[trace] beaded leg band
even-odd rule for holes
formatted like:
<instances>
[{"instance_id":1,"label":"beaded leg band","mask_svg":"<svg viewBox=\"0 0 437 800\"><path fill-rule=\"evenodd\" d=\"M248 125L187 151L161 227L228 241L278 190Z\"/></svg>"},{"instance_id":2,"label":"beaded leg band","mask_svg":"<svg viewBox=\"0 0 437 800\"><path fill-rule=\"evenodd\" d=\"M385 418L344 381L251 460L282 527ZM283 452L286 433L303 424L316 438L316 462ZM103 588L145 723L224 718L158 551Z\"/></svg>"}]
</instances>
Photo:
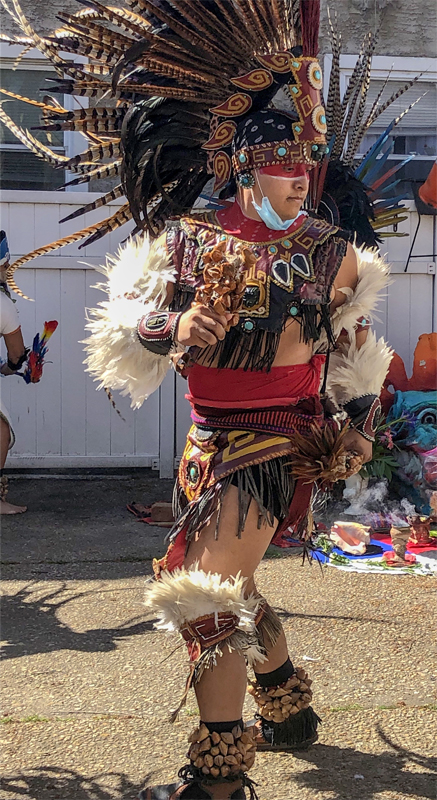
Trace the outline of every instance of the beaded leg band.
<instances>
[{"instance_id":1,"label":"beaded leg band","mask_svg":"<svg viewBox=\"0 0 437 800\"><path fill-rule=\"evenodd\" d=\"M257 681L251 683L248 690L253 697L258 706L261 732L257 739L257 746L258 750L285 749L304 749L317 740L317 724L321 721L310 705L312 697L311 682L304 668L298 668L291 677L281 684L269 688L261 686Z\"/></svg>"},{"instance_id":2,"label":"beaded leg band","mask_svg":"<svg viewBox=\"0 0 437 800\"><path fill-rule=\"evenodd\" d=\"M244 729L240 726L233 727L232 732L219 733L214 731L210 732L207 726L203 724L189 736L190 747L187 755L190 760L190 767L206 785L210 783L227 781L244 780L245 775L255 762L256 746L254 739L255 733L253 728Z\"/></svg>"}]
</instances>

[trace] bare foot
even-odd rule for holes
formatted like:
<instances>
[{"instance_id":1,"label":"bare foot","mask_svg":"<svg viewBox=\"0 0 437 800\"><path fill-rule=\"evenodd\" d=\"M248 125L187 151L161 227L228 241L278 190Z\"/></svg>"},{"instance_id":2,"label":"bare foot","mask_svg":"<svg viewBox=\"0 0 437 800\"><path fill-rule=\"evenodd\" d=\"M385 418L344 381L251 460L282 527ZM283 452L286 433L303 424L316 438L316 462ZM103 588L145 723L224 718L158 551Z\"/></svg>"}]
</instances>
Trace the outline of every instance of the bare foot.
<instances>
[{"instance_id":1,"label":"bare foot","mask_svg":"<svg viewBox=\"0 0 437 800\"><path fill-rule=\"evenodd\" d=\"M6 501L2 500L0 502L0 515L10 515L19 514L23 513L27 511L27 506L20 506L14 505Z\"/></svg>"}]
</instances>

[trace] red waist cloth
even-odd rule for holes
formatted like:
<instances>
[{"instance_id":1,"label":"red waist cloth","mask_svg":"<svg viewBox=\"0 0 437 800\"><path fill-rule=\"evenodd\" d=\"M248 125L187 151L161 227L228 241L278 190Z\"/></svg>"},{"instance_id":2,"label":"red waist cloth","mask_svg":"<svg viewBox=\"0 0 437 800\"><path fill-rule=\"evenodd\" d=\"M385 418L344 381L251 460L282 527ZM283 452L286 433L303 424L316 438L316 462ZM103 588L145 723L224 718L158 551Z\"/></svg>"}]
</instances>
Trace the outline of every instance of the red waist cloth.
<instances>
[{"instance_id":1,"label":"red waist cloth","mask_svg":"<svg viewBox=\"0 0 437 800\"><path fill-rule=\"evenodd\" d=\"M282 367L273 367L268 373L250 371L212 368L194 364L190 370L188 380L189 393L185 396L193 406L209 407L220 409L257 409L292 405L303 399L318 395L322 368L325 361L325 355L315 355L309 363Z\"/></svg>"}]
</instances>

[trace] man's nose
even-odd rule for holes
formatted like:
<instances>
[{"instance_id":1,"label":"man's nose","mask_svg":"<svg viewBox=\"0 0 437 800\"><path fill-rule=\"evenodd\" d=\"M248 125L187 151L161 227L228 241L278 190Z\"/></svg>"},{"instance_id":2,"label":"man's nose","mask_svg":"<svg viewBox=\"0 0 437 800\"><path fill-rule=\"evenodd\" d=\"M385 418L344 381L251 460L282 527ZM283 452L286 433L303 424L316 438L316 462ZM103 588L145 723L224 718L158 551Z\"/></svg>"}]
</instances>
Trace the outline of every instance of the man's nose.
<instances>
[{"instance_id":1,"label":"man's nose","mask_svg":"<svg viewBox=\"0 0 437 800\"><path fill-rule=\"evenodd\" d=\"M300 190L306 190L308 185L308 178L306 175L302 175L297 177L291 178L291 185L293 189Z\"/></svg>"}]
</instances>

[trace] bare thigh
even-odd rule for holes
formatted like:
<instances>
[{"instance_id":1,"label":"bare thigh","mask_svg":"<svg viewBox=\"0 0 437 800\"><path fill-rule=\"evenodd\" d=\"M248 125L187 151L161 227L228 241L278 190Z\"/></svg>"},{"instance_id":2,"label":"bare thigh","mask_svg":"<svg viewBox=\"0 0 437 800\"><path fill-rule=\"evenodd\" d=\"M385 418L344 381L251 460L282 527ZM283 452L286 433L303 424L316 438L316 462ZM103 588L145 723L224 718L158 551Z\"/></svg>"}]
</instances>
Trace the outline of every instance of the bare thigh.
<instances>
[{"instance_id":1,"label":"bare thigh","mask_svg":"<svg viewBox=\"0 0 437 800\"><path fill-rule=\"evenodd\" d=\"M223 580L241 572L242 576L251 579L263 556L276 530L276 525L270 526L262 519L260 528L258 526L259 512L257 503L253 500L250 505L245 526L240 538L237 536L238 524L238 491L236 487L231 485L223 498L218 535L216 539L216 514L212 519L210 523L202 529L190 546L183 565L188 569L197 561L202 571L220 573Z\"/></svg>"}]
</instances>

